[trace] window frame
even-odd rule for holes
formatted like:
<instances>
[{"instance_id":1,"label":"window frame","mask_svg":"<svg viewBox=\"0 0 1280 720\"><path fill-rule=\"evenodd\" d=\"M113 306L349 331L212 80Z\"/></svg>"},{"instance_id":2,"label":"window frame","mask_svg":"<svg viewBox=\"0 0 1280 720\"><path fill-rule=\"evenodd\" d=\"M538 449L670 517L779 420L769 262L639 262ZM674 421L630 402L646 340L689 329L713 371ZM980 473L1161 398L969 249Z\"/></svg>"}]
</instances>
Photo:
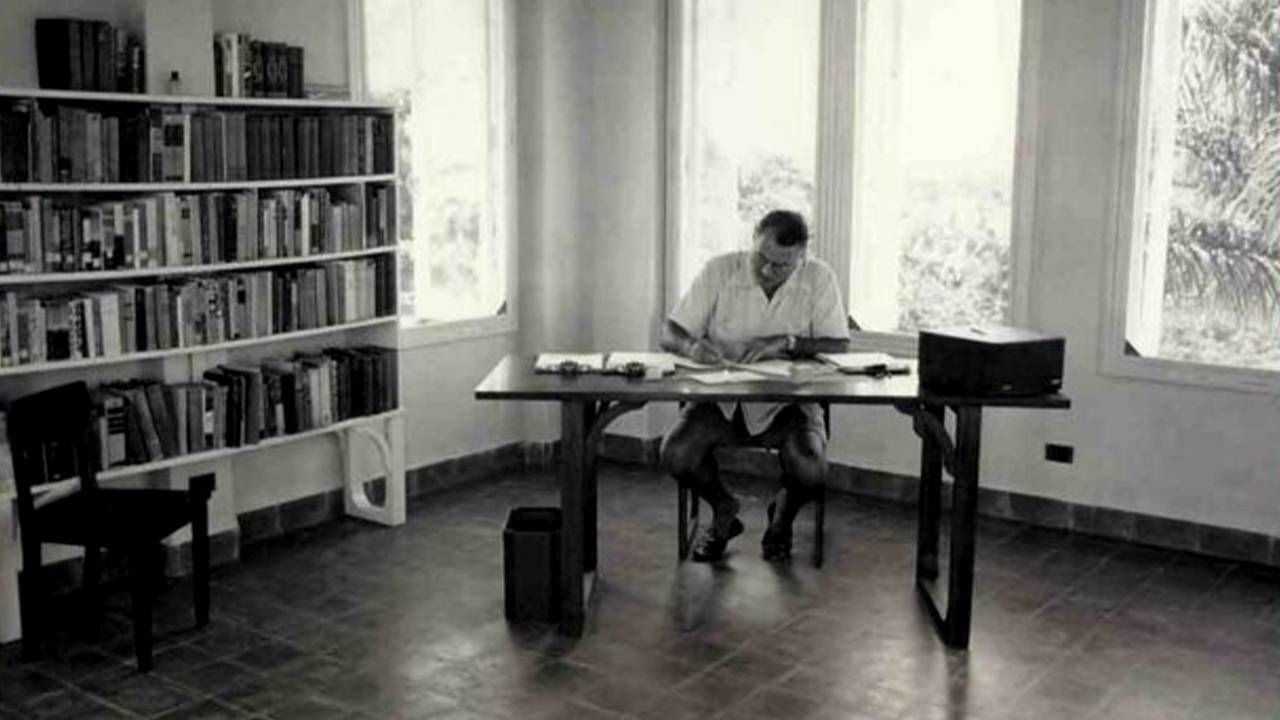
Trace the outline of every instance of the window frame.
<instances>
[{"instance_id":1,"label":"window frame","mask_svg":"<svg viewBox=\"0 0 1280 720\"><path fill-rule=\"evenodd\" d=\"M1150 111L1146 95L1152 65L1153 41L1156 23L1155 4L1167 0L1144 0L1124 4L1121 21L1120 61L1118 65L1116 135L1117 159L1113 172L1113 199L1110 210L1111 243L1104 269L1106 290L1099 347L1099 365L1102 373L1111 377L1257 394L1280 395L1280 371L1239 367L1165 358L1134 355L1127 352L1127 319L1130 308L1130 286L1135 257L1140 251L1144 203L1148 192L1141 179L1145 175Z\"/></svg>"},{"instance_id":2,"label":"window frame","mask_svg":"<svg viewBox=\"0 0 1280 720\"><path fill-rule=\"evenodd\" d=\"M854 151L859 128L857 92L865 11L868 0L821 0L820 28L817 147L812 252L835 270L847 311L850 303L851 261L856 251L854 212L857 202L853 188L858 161ZM1035 309L1029 280L1040 263L1039 242L1043 230L1036 221L1036 167L1039 156L1039 59L1043 0L1022 0L1013 176L1010 227L1010 296L1004 322L1025 326L1034 322ZM686 94L691 85L694 32L691 21L693 0L667 0L667 214L664 292L667 313L679 301L679 257L682 240L692 221L692 203L686 201L688 172L692 169L693 116ZM851 333L851 348L914 357L917 353L917 333L861 331Z\"/></svg>"},{"instance_id":3,"label":"window frame","mask_svg":"<svg viewBox=\"0 0 1280 720\"><path fill-rule=\"evenodd\" d=\"M515 231L517 214L517 143L515 77L515 0L486 0L490 19L488 31L489 83L489 131L491 142L488 177L492 231L504 259L505 301L502 314L452 320L434 320L400 313L399 338L401 348L420 347L517 333L518 329L518 239ZM366 64L364 48L365 26L365 0L347 0L348 24L348 74L353 98L367 98ZM401 242L397 255L414 251Z\"/></svg>"}]
</instances>

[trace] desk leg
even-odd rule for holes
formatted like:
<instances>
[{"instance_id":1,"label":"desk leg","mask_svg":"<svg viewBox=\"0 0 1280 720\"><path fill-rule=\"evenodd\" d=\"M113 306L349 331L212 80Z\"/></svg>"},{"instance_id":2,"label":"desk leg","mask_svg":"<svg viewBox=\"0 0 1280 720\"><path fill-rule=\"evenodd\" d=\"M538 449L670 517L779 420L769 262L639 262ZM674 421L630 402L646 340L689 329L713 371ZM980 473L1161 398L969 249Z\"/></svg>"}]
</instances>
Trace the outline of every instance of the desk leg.
<instances>
[{"instance_id":1,"label":"desk leg","mask_svg":"<svg viewBox=\"0 0 1280 720\"><path fill-rule=\"evenodd\" d=\"M918 505L918 539L916 573L918 580L935 580L939 571L938 562L939 522L941 502L941 480L942 462L941 451L936 440L928 435L923 435ZM931 414L941 423L944 418L944 408L940 406L926 406L920 411Z\"/></svg>"},{"instance_id":2,"label":"desk leg","mask_svg":"<svg viewBox=\"0 0 1280 720\"><path fill-rule=\"evenodd\" d=\"M561 629L566 635L576 636L581 634L585 618L584 586L584 509L587 463L585 442L587 403L583 401L566 400L561 403L560 500L562 515L560 571Z\"/></svg>"},{"instance_id":3,"label":"desk leg","mask_svg":"<svg viewBox=\"0 0 1280 720\"><path fill-rule=\"evenodd\" d=\"M585 573L595 572L597 568L597 475L599 447L595 443L590 441L590 433L600 414L601 406L592 402L586 404L582 433L585 458L583 482L583 564Z\"/></svg>"},{"instance_id":4,"label":"desk leg","mask_svg":"<svg viewBox=\"0 0 1280 720\"><path fill-rule=\"evenodd\" d=\"M982 407L955 407L957 417L955 474L953 491L948 604L944 640L950 647L967 648L969 643L974 575L976 518L980 452Z\"/></svg>"}]
</instances>

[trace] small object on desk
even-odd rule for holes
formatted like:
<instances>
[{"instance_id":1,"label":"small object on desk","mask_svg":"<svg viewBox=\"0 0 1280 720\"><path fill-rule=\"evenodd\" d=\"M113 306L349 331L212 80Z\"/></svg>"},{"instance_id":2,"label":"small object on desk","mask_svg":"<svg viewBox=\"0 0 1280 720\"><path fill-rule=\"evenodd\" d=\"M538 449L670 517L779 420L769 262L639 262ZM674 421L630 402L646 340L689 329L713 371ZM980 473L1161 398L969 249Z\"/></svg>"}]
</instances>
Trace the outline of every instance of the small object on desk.
<instances>
[{"instance_id":1,"label":"small object on desk","mask_svg":"<svg viewBox=\"0 0 1280 720\"><path fill-rule=\"evenodd\" d=\"M540 373L577 374L588 372L601 372L604 368L604 356L600 353L578 354L550 353L541 353L537 358L535 365L535 371Z\"/></svg>"}]
</instances>

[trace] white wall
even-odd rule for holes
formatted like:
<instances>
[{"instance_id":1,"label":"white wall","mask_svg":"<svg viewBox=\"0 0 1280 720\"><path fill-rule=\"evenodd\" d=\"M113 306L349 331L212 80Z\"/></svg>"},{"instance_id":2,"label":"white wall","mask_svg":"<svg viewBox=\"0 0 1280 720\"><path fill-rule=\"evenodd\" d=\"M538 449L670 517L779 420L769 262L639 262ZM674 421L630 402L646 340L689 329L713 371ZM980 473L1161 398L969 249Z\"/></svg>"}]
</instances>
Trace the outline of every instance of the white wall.
<instances>
[{"instance_id":1,"label":"white wall","mask_svg":"<svg viewBox=\"0 0 1280 720\"><path fill-rule=\"evenodd\" d=\"M1040 138L1034 224L1037 257L1031 281L1030 323L1067 337L1066 391L1075 403L1069 412L990 411L984 421L983 484L1013 491L1280 536L1280 398L1118 379L1099 373L1098 356L1109 226L1116 125L1115 98L1121 4L1106 0L1083 0L1071 3L1045 2L1038 78ZM526 215L522 289L536 297L521 343L531 350L567 344L577 348L651 344L661 304L662 212L661 180L665 145L665 2L656 0L621 3L547 0L521 4L521 121L537 128L522 134L522 159L537 166L522 189L522 200L536 202ZM830 455L838 462L904 474L916 474L920 449L906 418L889 409L837 408ZM1055 465L1042 461L1044 442L1070 443L1077 449L1074 466ZM659 434L664 421L656 417L632 433ZM537 435L554 436L554 426L534 425Z\"/></svg>"}]
</instances>

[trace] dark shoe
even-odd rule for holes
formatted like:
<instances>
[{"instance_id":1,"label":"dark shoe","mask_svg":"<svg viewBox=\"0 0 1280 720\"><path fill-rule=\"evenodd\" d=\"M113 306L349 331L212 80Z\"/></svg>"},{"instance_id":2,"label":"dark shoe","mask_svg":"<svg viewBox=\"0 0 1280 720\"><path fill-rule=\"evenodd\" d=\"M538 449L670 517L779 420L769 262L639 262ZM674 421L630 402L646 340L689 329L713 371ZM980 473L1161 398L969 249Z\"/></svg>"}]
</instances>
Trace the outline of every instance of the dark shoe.
<instances>
[{"instance_id":1,"label":"dark shoe","mask_svg":"<svg viewBox=\"0 0 1280 720\"><path fill-rule=\"evenodd\" d=\"M713 562L723 559L728 543L744 531L744 525L736 516L731 522L727 531L718 534L714 525L707 528L700 533L692 550L692 559L699 562Z\"/></svg>"},{"instance_id":2,"label":"dark shoe","mask_svg":"<svg viewBox=\"0 0 1280 720\"><path fill-rule=\"evenodd\" d=\"M776 508L776 504L772 501L767 507L767 515L769 524L761 540L763 558L770 562L789 562L791 558L792 537L791 528L779 529L774 528L772 523Z\"/></svg>"}]
</instances>

